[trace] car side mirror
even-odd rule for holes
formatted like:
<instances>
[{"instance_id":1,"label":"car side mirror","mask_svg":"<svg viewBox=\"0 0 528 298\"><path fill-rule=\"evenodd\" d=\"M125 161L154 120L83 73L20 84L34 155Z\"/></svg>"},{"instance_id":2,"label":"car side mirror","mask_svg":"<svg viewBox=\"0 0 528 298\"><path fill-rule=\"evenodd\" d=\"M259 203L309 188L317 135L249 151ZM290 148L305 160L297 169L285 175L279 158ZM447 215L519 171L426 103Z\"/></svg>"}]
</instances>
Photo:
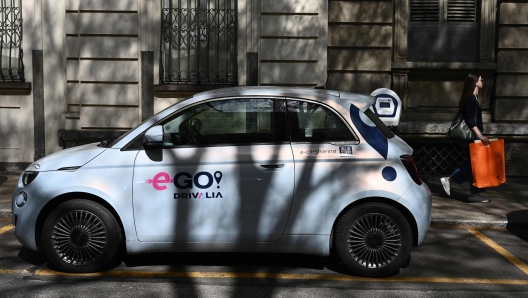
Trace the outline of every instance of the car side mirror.
<instances>
[{"instance_id":1,"label":"car side mirror","mask_svg":"<svg viewBox=\"0 0 528 298\"><path fill-rule=\"evenodd\" d=\"M161 125L157 125L148 129L145 133L143 137L142 143L144 148L147 149L158 149L162 148L163 144L163 126Z\"/></svg>"}]
</instances>

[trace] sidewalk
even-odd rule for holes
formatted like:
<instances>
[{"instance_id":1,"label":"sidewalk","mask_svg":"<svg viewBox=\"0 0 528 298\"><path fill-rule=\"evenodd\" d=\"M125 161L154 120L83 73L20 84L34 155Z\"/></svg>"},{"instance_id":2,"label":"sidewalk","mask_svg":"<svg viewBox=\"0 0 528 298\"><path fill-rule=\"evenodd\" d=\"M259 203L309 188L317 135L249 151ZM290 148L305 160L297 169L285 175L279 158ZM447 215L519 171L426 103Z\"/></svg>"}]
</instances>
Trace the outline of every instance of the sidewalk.
<instances>
[{"instance_id":1,"label":"sidewalk","mask_svg":"<svg viewBox=\"0 0 528 298\"><path fill-rule=\"evenodd\" d=\"M469 189L469 184L457 185L453 184L451 190L451 198L445 194L440 182L439 177L428 177L423 179L430 188L433 194L432 224L449 225L478 226L497 227L528 226L528 179L513 179L498 187L488 189L484 194L492 202L484 203L467 203L466 199ZM11 217L11 203L12 195L20 173L14 172L0 172L0 217Z\"/></svg>"}]
</instances>

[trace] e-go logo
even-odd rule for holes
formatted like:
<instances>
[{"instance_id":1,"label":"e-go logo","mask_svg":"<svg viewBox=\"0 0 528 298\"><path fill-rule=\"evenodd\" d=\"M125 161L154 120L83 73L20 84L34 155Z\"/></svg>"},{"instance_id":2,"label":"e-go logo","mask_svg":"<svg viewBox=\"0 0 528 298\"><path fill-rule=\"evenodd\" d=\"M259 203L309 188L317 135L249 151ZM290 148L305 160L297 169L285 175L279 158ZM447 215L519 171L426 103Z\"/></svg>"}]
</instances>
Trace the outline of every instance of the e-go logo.
<instances>
[{"instance_id":1,"label":"e-go logo","mask_svg":"<svg viewBox=\"0 0 528 298\"><path fill-rule=\"evenodd\" d=\"M177 173L174 177L174 185L179 189L192 189L194 184L197 188L204 189L210 188L212 185L215 180L218 184L217 186L218 190L220 188L219 184L222 178L222 174L219 170L214 173L214 180L212 175L208 172L203 171L199 172L194 177L190 173L184 172Z\"/></svg>"},{"instance_id":2,"label":"e-go logo","mask_svg":"<svg viewBox=\"0 0 528 298\"><path fill-rule=\"evenodd\" d=\"M148 179L146 182L153 185L154 189L161 191L167 189L167 186L164 184L173 183L179 189L191 189L195 186L200 189L206 189L211 187L216 180L218 190L220 188L219 184L222 178L222 172L218 171L214 172L214 174L204 171L194 174L194 178L189 172L180 172L175 175L171 180L169 174L165 172L161 172L155 175L153 179Z\"/></svg>"}]
</instances>

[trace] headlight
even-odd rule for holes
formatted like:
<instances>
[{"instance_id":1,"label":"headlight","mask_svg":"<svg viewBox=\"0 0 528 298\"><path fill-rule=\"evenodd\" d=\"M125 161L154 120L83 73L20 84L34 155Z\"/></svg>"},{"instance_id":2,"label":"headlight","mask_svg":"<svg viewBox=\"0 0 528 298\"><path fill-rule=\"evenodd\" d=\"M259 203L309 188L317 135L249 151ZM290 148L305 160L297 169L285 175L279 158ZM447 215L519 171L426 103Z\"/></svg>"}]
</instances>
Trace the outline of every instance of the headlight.
<instances>
[{"instance_id":1,"label":"headlight","mask_svg":"<svg viewBox=\"0 0 528 298\"><path fill-rule=\"evenodd\" d=\"M39 172L37 172L25 171L22 176L22 182L23 186L26 186L32 182L37 176Z\"/></svg>"}]
</instances>

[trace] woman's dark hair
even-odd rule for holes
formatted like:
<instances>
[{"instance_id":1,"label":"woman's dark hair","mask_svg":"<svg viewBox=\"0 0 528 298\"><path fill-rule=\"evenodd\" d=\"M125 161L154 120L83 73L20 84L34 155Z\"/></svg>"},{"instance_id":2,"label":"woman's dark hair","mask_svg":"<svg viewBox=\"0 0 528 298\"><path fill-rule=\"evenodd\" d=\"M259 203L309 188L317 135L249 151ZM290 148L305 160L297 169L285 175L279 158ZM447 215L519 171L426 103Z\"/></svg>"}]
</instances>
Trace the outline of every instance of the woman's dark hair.
<instances>
[{"instance_id":1,"label":"woman's dark hair","mask_svg":"<svg viewBox=\"0 0 528 298\"><path fill-rule=\"evenodd\" d=\"M476 84L481 76L478 74L473 73L469 73L465 80L464 86L459 102L458 106L460 110L465 102L466 98L473 94L474 90L475 90Z\"/></svg>"}]
</instances>

